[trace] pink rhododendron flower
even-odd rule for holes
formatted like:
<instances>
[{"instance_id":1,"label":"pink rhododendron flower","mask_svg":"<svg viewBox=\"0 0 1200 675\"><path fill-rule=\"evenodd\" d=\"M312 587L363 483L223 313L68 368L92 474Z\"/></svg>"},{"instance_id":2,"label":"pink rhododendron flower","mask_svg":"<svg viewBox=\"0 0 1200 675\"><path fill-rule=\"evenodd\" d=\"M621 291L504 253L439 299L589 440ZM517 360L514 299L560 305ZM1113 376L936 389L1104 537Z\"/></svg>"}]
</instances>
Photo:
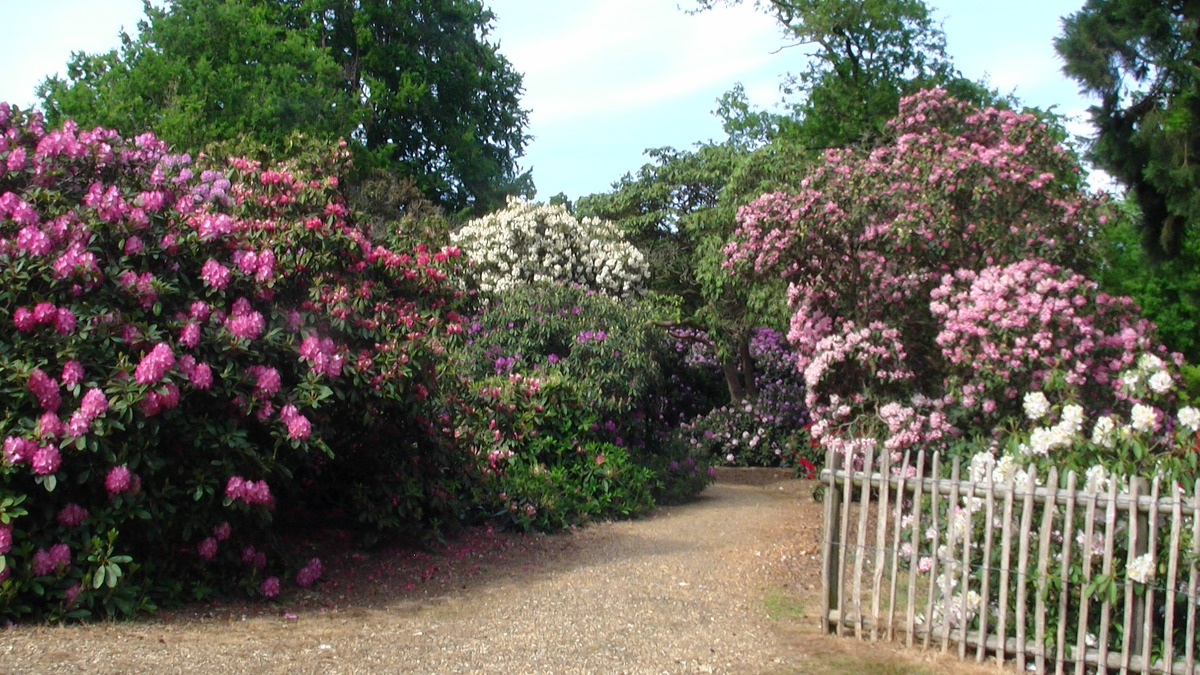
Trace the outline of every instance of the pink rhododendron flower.
<instances>
[{"instance_id":1,"label":"pink rhododendron flower","mask_svg":"<svg viewBox=\"0 0 1200 675\"><path fill-rule=\"evenodd\" d=\"M203 322L207 320L211 314L211 309L207 302L197 300L192 302L189 308L189 316L196 321Z\"/></svg>"},{"instance_id":2,"label":"pink rhododendron flower","mask_svg":"<svg viewBox=\"0 0 1200 675\"><path fill-rule=\"evenodd\" d=\"M13 314L13 321L15 326L19 331L28 333L36 329L38 325L33 313L29 308L23 307L18 307Z\"/></svg>"},{"instance_id":3,"label":"pink rhododendron flower","mask_svg":"<svg viewBox=\"0 0 1200 675\"><path fill-rule=\"evenodd\" d=\"M0 555L7 554L11 548L13 539L12 536L12 530L13 528L11 523L0 523Z\"/></svg>"},{"instance_id":4,"label":"pink rhododendron flower","mask_svg":"<svg viewBox=\"0 0 1200 675\"><path fill-rule=\"evenodd\" d=\"M212 529L213 537L218 541L226 541L231 535L231 526L228 521L224 521Z\"/></svg>"},{"instance_id":5,"label":"pink rhododendron flower","mask_svg":"<svg viewBox=\"0 0 1200 675\"><path fill-rule=\"evenodd\" d=\"M85 374L82 364L77 360L69 360L63 367L61 375L61 379L64 386L72 386L81 382Z\"/></svg>"},{"instance_id":6,"label":"pink rhododendron flower","mask_svg":"<svg viewBox=\"0 0 1200 675\"><path fill-rule=\"evenodd\" d=\"M211 561L216 555L218 548L217 540L211 537L209 537L201 541L197 548L197 551L200 557L207 561Z\"/></svg>"},{"instance_id":7,"label":"pink rhododendron flower","mask_svg":"<svg viewBox=\"0 0 1200 675\"><path fill-rule=\"evenodd\" d=\"M82 523L89 515L88 511L83 507L75 503L68 503L56 514L56 521L66 527L75 527Z\"/></svg>"},{"instance_id":8,"label":"pink rhododendron flower","mask_svg":"<svg viewBox=\"0 0 1200 675\"><path fill-rule=\"evenodd\" d=\"M278 392L281 387L281 380L280 375L277 369L265 366L253 366L247 369L248 373L256 378L256 389L265 394L273 394Z\"/></svg>"},{"instance_id":9,"label":"pink rhododendron flower","mask_svg":"<svg viewBox=\"0 0 1200 675\"><path fill-rule=\"evenodd\" d=\"M38 400L40 405L45 411L56 412L61 404L61 397L57 381L47 375L39 368L35 368L30 375L28 387Z\"/></svg>"},{"instance_id":10,"label":"pink rhododendron flower","mask_svg":"<svg viewBox=\"0 0 1200 675\"><path fill-rule=\"evenodd\" d=\"M59 307L53 319L54 326L57 332L64 335L71 333L76 328L76 318L73 312L64 307Z\"/></svg>"},{"instance_id":11,"label":"pink rhododendron flower","mask_svg":"<svg viewBox=\"0 0 1200 675\"><path fill-rule=\"evenodd\" d=\"M51 439L60 436L64 430L64 425L55 413L51 412L45 412L39 419L37 429L37 434L39 438L46 439Z\"/></svg>"},{"instance_id":12,"label":"pink rhododendron flower","mask_svg":"<svg viewBox=\"0 0 1200 675\"><path fill-rule=\"evenodd\" d=\"M46 576L63 571L69 566L71 559L70 548L64 543L54 544L49 550L40 549L35 552L32 561L31 566L35 576Z\"/></svg>"},{"instance_id":13,"label":"pink rhododendron flower","mask_svg":"<svg viewBox=\"0 0 1200 675\"><path fill-rule=\"evenodd\" d=\"M78 597L82 591L82 587L80 583L76 583L69 587L64 592L64 600L67 606L71 606L74 605Z\"/></svg>"},{"instance_id":14,"label":"pink rhododendron flower","mask_svg":"<svg viewBox=\"0 0 1200 675\"><path fill-rule=\"evenodd\" d=\"M53 243L50 237L41 229L34 225L27 225L18 232L17 243L18 250L24 251L39 256L48 254L53 248Z\"/></svg>"},{"instance_id":15,"label":"pink rhododendron flower","mask_svg":"<svg viewBox=\"0 0 1200 675\"><path fill-rule=\"evenodd\" d=\"M132 474L125 464L111 468L105 479L105 487L110 496L122 493L130 490L133 484Z\"/></svg>"},{"instance_id":16,"label":"pink rhododendron flower","mask_svg":"<svg viewBox=\"0 0 1200 675\"><path fill-rule=\"evenodd\" d=\"M201 390L208 390L213 382L213 378L210 366L205 363L197 363L194 367L189 375L189 379L193 386Z\"/></svg>"},{"instance_id":17,"label":"pink rhododendron flower","mask_svg":"<svg viewBox=\"0 0 1200 675\"><path fill-rule=\"evenodd\" d=\"M319 558L312 558L306 566L297 572L295 579L298 586L305 587L310 587L319 579L323 572L323 567Z\"/></svg>"},{"instance_id":18,"label":"pink rhododendron flower","mask_svg":"<svg viewBox=\"0 0 1200 675\"><path fill-rule=\"evenodd\" d=\"M143 250L145 245L142 239L135 235L131 235L125 240L124 251L125 255L131 256L139 253Z\"/></svg>"},{"instance_id":19,"label":"pink rhododendron flower","mask_svg":"<svg viewBox=\"0 0 1200 675\"><path fill-rule=\"evenodd\" d=\"M165 343L157 343L153 349L144 356L134 372L134 379L139 384L148 384L160 381L168 370L175 365L175 357L170 347Z\"/></svg>"},{"instance_id":20,"label":"pink rhododendron flower","mask_svg":"<svg viewBox=\"0 0 1200 675\"><path fill-rule=\"evenodd\" d=\"M57 447L50 445L41 446L35 451L31 460L31 464L35 474L40 475L50 475L56 473L61 463L61 456Z\"/></svg>"},{"instance_id":21,"label":"pink rhododendron flower","mask_svg":"<svg viewBox=\"0 0 1200 675\"><path fill-rule=\"evenodd\" d=\"M33 318L39 325L49 323L53 321L57 313L57 308L53 303L45 302L41 302L36 305L33 311Z\"/></svg>"},{"instance_id":22,"label":"pink rhododendron flower","mask_svg":"<svg viewBox=\"0 0 1200 675\"><path fill-rule=\"evenodd\" d=\"M30 460L39 446L33 441L20 437L8 436L4 440L3 450L5 458L11 465L17 465Z\"/></svg>"},{"instance_id":23,"label":"pink rhododendron flower","mask_svg":"<svg viewBox=\"0 0 1200 675\"><path fill-rule=\"evenodd\" d=\"M207 285L216 290L223 290L228 284L231 278L231 273L228 268L213 259L210 259L203 264L201 271L201 278Z\"/></svg>"},{"instance_id":24,"label":"pink rhododendron flower","mask_svg":"<svg viewBox=\"0 0 1200 675\"><path fill-rule=\"evenodd\" d=\"M249 505L264 504L269 504L272 500L269 487L265 480L259 481L249 481L235 475L229 478L225 491L226 497L232 500L239 500Z\"/></svg>"},{"instance_id":25,"label":"pink rhododendron flower","mask_svg":"<svg viewBox=\"0 0 1200 675\"><path fill-rule=\"evenodd\" d=\"M253 545L246 547L242 553L242 559L243 563L259 570L265 569L267 561L265 552L257 551Z\"/></svg>"},{"instance_id":26,"label":"pink rhododendron flower","mask_svg":"<svg viewBox=\"0 0 1200 675\"><path fill-rule=\"evenodd\" d=\"M272 576L265 579L261 585L261 591L265 598L276 598L280 593L280 578Z\"/></svg>"},{"instance_id":27,"label":"pink rhododendron flower","mask_svg":"<svg viewBox=\"0 0 1200 675\"><path fill-rule=\"evenodd\" d=\"M179 343L190 349L196 347L200 339L200 326L194 322L190 321L181 328L179 339Z\"/></svg>"}]
</instances>

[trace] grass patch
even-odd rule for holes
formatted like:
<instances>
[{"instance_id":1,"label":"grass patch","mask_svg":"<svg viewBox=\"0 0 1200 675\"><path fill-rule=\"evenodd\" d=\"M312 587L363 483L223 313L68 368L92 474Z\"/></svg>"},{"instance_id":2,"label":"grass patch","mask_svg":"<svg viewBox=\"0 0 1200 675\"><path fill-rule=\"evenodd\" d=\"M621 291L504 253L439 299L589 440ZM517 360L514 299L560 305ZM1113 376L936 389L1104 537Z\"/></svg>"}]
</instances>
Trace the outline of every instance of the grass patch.
<instances>
[{"instance_id":1,"label":"grass patch","mask_svg":"<svg viewBox=\"0 0 1200 675\"><path fill-rule=\"evenodd\" d=\"M803 604L800 599L778 589L774 589L767 592L764 598L764 602L768 616L771 620L796 619L804 616Z\"/></svg>"},{"instance_id":2,"label":"grass patch","mask_svg":"<svg viewBox=\"0 0 1200 675\"><path fill-rule=\"evenodd\" d=\"M860 656L847 656L832 657L822 665L828 668L827 673L853 673L859 675L932 675L932 671L920 666L892 661L881 661L865 659Z\"/></svg>"}]
</instances>

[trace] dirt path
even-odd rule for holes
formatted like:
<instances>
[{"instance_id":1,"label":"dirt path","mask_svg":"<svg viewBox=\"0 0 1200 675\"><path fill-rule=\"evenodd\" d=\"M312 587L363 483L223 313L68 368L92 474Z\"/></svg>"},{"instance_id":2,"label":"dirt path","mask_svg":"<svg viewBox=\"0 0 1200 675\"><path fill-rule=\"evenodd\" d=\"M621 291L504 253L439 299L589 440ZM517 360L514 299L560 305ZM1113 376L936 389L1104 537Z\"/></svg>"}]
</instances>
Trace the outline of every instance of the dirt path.
<instances>
[{"instance_id":1,"label":"dirt path","mask_svg":"<svg viewBox=\"0 0 1200 675\"><path fill-rule=\"evenodd\" d=\"M785 480L780 472L729 471L695 503L659 510L643 520L589 526L573 534L550 537L481 536L439 556L390 552L372 556L348 555L349 566L318 591L294 596L284 605L209 608L159 616L147 622L60 627L18 627L0 631L0 672L417 673L972 673L971 666L892 648L821 636L813 617L818 606L820 507L809 497L810 482Z\"/></svg>"}]
</instances>

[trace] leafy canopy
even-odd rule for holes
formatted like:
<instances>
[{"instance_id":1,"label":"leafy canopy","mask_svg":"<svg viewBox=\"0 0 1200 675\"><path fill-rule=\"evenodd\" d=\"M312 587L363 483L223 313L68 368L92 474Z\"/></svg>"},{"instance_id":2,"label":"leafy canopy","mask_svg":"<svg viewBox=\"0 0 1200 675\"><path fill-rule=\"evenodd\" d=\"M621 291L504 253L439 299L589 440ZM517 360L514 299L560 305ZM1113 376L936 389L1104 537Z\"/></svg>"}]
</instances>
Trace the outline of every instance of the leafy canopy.
<instances>
[{"instance_id":1,"label":"leafy canopy","mask_svg":"<svg viewBox=\"0 0 1200 675\"><path fill-rule=\"evenodd\" d=\"M1177 256L1200 210L1200 172L1192 159L1200 148L1200 43L1195 32L1200 13L1197 3L1159 0L1089 0L1083 9L1063 20L1063 33L1056 41L1056 48L1065 60L1064 72L1079 82L1084 92L1101 100L1091 108L1092 119L1099 132L1091 150L1092 162L1130 188L1141 212L1143 243L1153 258Z\"/></svg>"},{"instance_id":2,"label":"leafy canopy","mask_svg":"<svg viewBox=\"0 0 1200 675\"><path fill-rule=\"evenodd\" d=\"M64 79L50 77L37 90L51 125L72 117L84 126L108 126L131 136L151 128L176 148L195 151L210 142L240 138L279 150L294 130L323 139L347 138L364 168L379 167L414 180L423 193L451 211L473 209L481 212L502 204L507 194L528 194L532 189L530 176L518 172L517 162L526 144L527 113L520 108L521 76L486 38L494 15L475 0L422 0L404 3L366 3L347 0L172 0L161 9L148 4L136 38L123 34L121 48L105 54L76 53Z\"/></svg>"}]
</instances>

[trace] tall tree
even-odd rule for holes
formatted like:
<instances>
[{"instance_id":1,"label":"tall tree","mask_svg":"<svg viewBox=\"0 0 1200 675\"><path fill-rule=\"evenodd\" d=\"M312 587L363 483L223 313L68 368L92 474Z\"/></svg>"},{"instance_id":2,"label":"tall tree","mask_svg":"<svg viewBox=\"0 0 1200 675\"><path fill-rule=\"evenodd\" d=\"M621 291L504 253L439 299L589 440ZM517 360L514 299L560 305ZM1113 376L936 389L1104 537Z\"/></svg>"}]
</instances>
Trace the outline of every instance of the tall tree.
<instances>
[{"instance_id":1,"label":"tall tree","mask_svg":"<svg viewBox=\"0 0 1200 675\"><path fill-rule=\"evenodd\" d=\"M150 128L179 149L198 150L206 143L239 137L278 148L294 130L322 138L345 137L358 152L361 166L385 169L412 179L422 192L449 210L488 210L501 204L507 194L527 194L533 189L529 176L516 166L526 143L527 114L520 108L521 76L487 39L494 16L477 0L415 0L399 3L371 0L172 0L160 9L148 4L136 38L124 35L121 49L102 55L75 54L65 79L48 78L38 92L51 123L70 116L84 125L102 124L132 135Z\"/></svg>"},{"instance_id":2,"label":"tall tree","mask_svg":"<svg viewBox=\"0 0 1200 675\"><path fill-rule=\"evenodd\" d=\"M1063 20L1063 33L1054 44L1065 61L1064 72L1079 82L1083 92L1101 99L1090 111L1098 133L1090 152L1093 162L1129 188L1140 210L1143 244L1154 259L1173 257L1182 252L1184 240L1200 215L1200 169L1195 161L1200 152L1200 3L1189 0L1089 0L1081 10Z\"/></svg>"},{"instance_id":3,"label":"tall tree","mask_svg":"<svg viewBox=\"0 0 1200 675\"><path fill-rule=\"evenodd\" d=\"M791 47L808 47L809 63L805 69L786 78L784 94L797 95L790 118L782 118L772 125L753 120L759 128L779 127L777 133L812 147L838 147L862 141L873 143L882 137L885 123L896 113L901 97L934 86L946 88L954 95L981 102L996 100L993 92L960 76L945 52L945 38L924 0L754 0L755 6L775 17ZM738 5L746 0L696 0L700 11L719 5Z\"/></svg>"}]
</instances>

